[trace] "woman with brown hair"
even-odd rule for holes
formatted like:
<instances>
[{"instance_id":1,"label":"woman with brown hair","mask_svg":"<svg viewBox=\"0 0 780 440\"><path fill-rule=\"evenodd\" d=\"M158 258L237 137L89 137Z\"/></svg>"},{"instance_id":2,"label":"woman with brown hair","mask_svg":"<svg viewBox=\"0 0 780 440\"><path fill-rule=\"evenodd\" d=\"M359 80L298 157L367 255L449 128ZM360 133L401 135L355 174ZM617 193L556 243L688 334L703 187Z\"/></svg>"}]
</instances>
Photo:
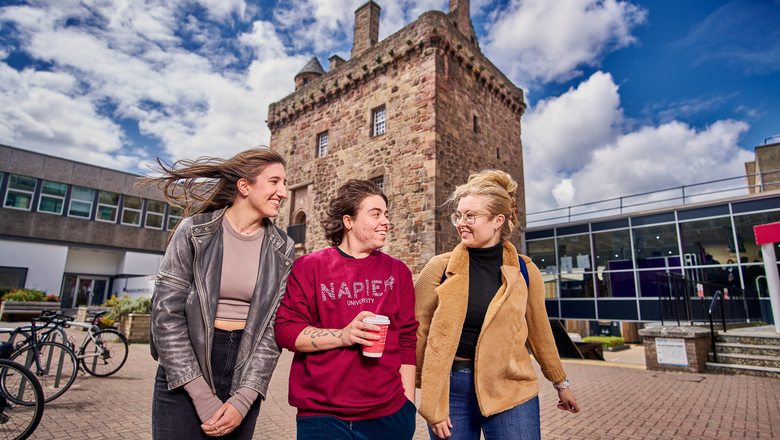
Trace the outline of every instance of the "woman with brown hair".
<instances>
[{"instance_id":1,"label":"woman with brown hair","mask_svg":"<svg viewBox=\"0 0 780 440\"><path fill-rule=\"evenodd\" d=\"M275 325L278 345L295 352L290 373L289 403L297 408L297 438L301 440L316 439L341 440L411 440L414 434L416 410L414 403L415 350L417 321L414 316L414 293L411 273L405 264L378 250L384 246L390 227L387 211L387 199L376 184L367 180L350 180L341 187L329 206L326 219L321 222L333 247L306 255L297 260L288 281L287 293L280 307ZM387 325L384 349L363 349L377 344L380 319Z\"/></svg>"},{"instance_id":2,"label":"woman with brown hair","mask_svg":"<svg viewBox=\"0 0 780 440\"><path fill-rule=\"evenodd\" d=\"M552 382L559 395L558 408L575 412L579 410L559 358L545 309L543 280L539 271L528 257L520 255L508 240L517 222L515 195L518 185L506 172L487 170L471 176L466 184L457 187L449 200L458 206L451 219L462 241L453 251L433 257L416 279L416 316L419 322L417 352L417 386L421 388L420 413L429 424L430 439L479 440L482 434L486 440L538 439L541 435L537 379L526 346L532 351L546 378Z\"/></svg>"},{"instance_id":3,"label":"woman with brown hair","mask_svg":"<svg viewBox=\"0 0 780 440\"><path fill-rule=\"evenodd\" d=\"M179 161L170 166L158 159L163 176L142 179L141 185L156 184L162 189L168 201L185 204L184 216L172 233L157 276L152 308L150 342L152 354L160 363L156 376L152 413L152 431L154 439L190 439L222 436L232 439L252 439L260 405L281 351L275 342L273 324L294 257L294 242L269 220L277 215L281 201L287 197L284 157L264 147L244 151L229 159L205 158Z\"/></svg>"}]
</instances>

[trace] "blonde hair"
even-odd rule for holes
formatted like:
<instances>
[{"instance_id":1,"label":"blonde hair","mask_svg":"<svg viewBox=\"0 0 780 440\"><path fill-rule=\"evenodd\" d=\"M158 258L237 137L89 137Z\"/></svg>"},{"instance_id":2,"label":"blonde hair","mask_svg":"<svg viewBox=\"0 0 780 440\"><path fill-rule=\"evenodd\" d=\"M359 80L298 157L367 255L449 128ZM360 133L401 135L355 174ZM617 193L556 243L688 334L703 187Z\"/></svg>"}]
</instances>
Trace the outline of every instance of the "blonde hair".
<instances>
[{"instance_id":1,"label":"blonde hair","mask_svg":"<svg viewBox=\"0 0 780 440\"><path fill-rule=\"evenodd\" d=\"M515 196L519 185L508 173L498 170L484 170L478 173L470 175L467 183L458 186L446 202L455 204L462 198L469 195L477 195L486 196L486 208L493 217L497 215L504 215L505 219L501 231L501 239L509 239L518 221L517 205Z\"/></svg>"}]
</instances>

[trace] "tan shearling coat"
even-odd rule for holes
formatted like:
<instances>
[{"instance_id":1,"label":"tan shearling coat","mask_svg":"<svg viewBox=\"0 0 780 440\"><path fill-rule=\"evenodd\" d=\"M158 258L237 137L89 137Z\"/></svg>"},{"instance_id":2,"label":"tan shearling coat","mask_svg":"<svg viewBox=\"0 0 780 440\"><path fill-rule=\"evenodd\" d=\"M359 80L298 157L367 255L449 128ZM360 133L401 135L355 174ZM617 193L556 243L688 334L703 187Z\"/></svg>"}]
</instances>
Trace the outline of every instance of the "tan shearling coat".
<instances>
[{"instance_id":1,"label":"tan shearling coat","mask_svg":"<svg viewBox=\"0 0 780 440\"><path fill-rule=\"evenodd\" d=\"M489 416L510 409L531 399L538 394L538 381L525 344L530 348L548 380L559 383L566 378L556 347L545 309L543 279L537 267L528 257L522 256L528 268L530 289L526 285L520 270L517 251L511 243L504 241L502 276L503 284L489 305L476 347L474 374L477 399L482 415ZM432 257L415 282L416 304L416 317L420 324L417 331L417 387L421 388L420 414L431 424L445 421L449 414L449 378L467 310L469 281L469 255L465 245L459 244L452 252ZM446 269L448 278L440 285L442 275Z\"/></svg>"}]
</instances>

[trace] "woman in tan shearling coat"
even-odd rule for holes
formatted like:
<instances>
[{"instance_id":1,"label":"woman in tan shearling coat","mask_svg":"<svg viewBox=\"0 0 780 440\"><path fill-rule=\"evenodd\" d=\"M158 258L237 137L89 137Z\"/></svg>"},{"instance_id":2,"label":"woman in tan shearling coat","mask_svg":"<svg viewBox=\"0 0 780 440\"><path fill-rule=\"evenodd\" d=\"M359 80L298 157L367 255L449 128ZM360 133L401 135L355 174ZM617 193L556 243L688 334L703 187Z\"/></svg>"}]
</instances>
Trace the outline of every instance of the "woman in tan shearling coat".
<instances>
[{"instance_id":1,"label":"woman in tan shearling coat","mask_svg":"<svg viewBox=\"0 0 780 440\"><path fill-rule=\"evenodd\" d=\"M579 409L559 358L544 305L544 287L540 272L528 257L521 256L527 268L529 283L524 279L515 247L507 241L517 221L515 198L517 183L503 171L489 170L471 176L466 184L457 187L449 200L457 203L457 212L451 216L462 241L453 251L433 257L416 279L416 317L420 324L417 334L417 386L421 388L420 414L427 420L431 439L443 438L479 440L482 433L485 439L540 439L538 383L526 346L530 348L542 368L543 375L553 383L559 394L558 408L577 413Z\"/></svg>"}]
</instances>

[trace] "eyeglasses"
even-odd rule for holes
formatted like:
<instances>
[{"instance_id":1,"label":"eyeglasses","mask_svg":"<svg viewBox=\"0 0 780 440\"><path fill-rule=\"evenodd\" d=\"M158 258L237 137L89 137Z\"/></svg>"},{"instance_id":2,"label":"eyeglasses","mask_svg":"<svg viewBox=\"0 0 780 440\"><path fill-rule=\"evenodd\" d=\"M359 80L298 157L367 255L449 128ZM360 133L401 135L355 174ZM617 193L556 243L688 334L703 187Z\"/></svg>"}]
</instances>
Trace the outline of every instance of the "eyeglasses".
<instances>
[{"instance_id":1,"label":"eyeglasses","mask_svg":"<svg viewBox=\"0 0 780 440\"><path fill-rule=\"evenodd\" d=\"M461 219L463 219L466 226L474 226L477 217L490 216L490 214L468 211L462 215L457 213L453 213L450 218L453 225L457 227Z\"/></svg>"}]
</instances>

